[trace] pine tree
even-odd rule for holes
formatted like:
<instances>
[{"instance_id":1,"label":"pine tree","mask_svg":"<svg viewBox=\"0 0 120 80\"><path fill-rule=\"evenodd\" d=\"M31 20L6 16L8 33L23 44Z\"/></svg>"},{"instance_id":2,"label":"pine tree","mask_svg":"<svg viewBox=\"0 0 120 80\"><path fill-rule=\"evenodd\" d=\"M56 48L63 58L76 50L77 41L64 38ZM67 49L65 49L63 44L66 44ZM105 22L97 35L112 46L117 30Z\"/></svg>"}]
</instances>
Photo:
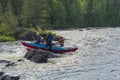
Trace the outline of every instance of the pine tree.
<instances>
[{"instance_id":1,"label":"pine tree","mask_svg":"<svg viewBox=\"0 0 120 80\"><path fill-rule=\"evenodd\" d=\"M6 10L4 15L2 16L4 17L2 22L1 25L2 29L3 27L2 34L4 35L8 35L9 36L13 34L15 30L16 27L18 27L18 22L16 17L13 12L12 6L11 5L9 1L7 5L7 10Z\"/></svg>"},{"instance_id":2,"label":"pine tree","mask_svg":"<svg viewBox=\"0 0 120 80\"><path fill-rule=\"evenodd\" d=\"M23 18L23 22L24 26L29 27L31 26L36 27L46 26L47 22L48 21L46 21L48 17L47 10L47 0L35 0L37 1L31 0L24 0L23 9L22 7L23 11L22 18Z\"/></svg>"},{"instance_id":3,"label":"pine tree","mask_svg":"<svg viewBox=\"0 0 120 80\"><path fill-rule=\"evenodd\" d=\"M0 29L1 27L0 31L0 35L2 35L2 33L3 27L1 25L3 21L3 16L2 7L0 3Z\"/></svg>"},{"instance_id":4,"label":"pine tree","mask_svg":"<svg viewBox=\"0 0 120 80\"><path fill-rule=\"evenodd\" d=\"M63 4L60 0L53 0L49 2L50 10L52 11L49 11L50 15L50 23L53 27L54 28L64 28L66 24L66 16L67 14L65 8Z\"/></svg>"},{"instance_id":5,"label":"pine tree","mask_svg":"<svg viewBox=\"0 0 120 80\"><path fill-rule=\"evenodd\" d=\"M2 7L0 3L0 24L1 24L3 17Z\"/></svg>"},{"instance_id":6,"label":"pine tree","mask_svg":"<svg viewBox=\"0 0 120 80\"><path fill-rule=\"evenodd\" d=\"M94 26L104 26L106 22L105 18L106 16L106 12L107 14L106 9L107 4L106 6L107 3L107 0L103 0L97 1L99 0L93 0L92 11L94 14Z\"/></svg>"}]
</instances>

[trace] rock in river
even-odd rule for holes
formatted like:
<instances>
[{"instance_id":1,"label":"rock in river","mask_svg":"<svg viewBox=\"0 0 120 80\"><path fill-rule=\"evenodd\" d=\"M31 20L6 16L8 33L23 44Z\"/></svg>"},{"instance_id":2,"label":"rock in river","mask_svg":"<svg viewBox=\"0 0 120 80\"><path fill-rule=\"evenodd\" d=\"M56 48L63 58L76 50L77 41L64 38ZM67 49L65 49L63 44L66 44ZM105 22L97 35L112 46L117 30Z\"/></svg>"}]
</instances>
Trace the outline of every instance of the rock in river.
<instances>
[{"instance_id":1,"label":"rock in river","mask_svg":"<svg viewBox=\"0 0 120 80\"><path fill-rule=\"evenodd\" d=\"M46 63L48 60L48 58L56 58L60 56L53 53L47 52L48 51L38 50L32 49L30 50L25 54L24 58L25 58L36 63Z\"/></svg>"}]
</instances>

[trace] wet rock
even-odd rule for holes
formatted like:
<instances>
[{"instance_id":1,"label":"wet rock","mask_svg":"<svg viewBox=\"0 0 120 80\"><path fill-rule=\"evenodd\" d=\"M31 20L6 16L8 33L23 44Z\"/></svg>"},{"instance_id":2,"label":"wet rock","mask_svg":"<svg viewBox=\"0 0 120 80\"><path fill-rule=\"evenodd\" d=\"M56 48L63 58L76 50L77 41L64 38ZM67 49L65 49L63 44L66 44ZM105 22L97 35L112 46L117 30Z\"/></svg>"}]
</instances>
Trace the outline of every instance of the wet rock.
<instances>
[{"instance_id":1,"label":"wet rock","mask_svg":"<svg viewBox=\"0 0 120 80\"><path fill-rule=\"evenodd\" d=\"M5 67L15 66L18 65L14 63L16 62L12 62L7 64L6 63Z\"/></svg>"},{"instance_id":2,"label":"wet rock","mask_svg":"<svg viewBox=\"0 0 120 80\"><path fill-rule=\"evenodd\" d=\"M37 36L36 35L34 32L26 31L24 32L19 35L19 39L26 40L34 40L33 37L33 36Z\"/></svg>"},{"instance_id":3,"label":"wet rock","mask_svg":"<svg viewBox=\"0 0 120 80\"><path fill-rule=\"evenodd\" d=\"M4 60L0 60L0 63L10 63L11 61Z\"/></svg>"},{"instance_id":4,"label":"wet rock","mask_svg":"<svg viewBox=\"0 0 120 80\"><path fill-rule=\"evenodd\" d=\"M51 53L46 56L49 58L56 58L61 57L60 54L57 54Z\"/></svg>"},{"instance_id":5,"label":"wet rock","mask_svg":"<svg viewBox=\"0 0 120 80\"><path fill-rule=\"evenodd\" d=\"M23 59L19 59L19 60L16 61L18 62L23 62L24 60Z\"/></svg>"},{"instance_id":6,"label":"wet rock","mask_svg":"<svg viewBox=\"0 0 120 80\"><path fill-rule=\"evenodd\" d=\"M4 39L2 40L0 40L0 42L7 42L9 40Z\"/></svg>"},{"instance_id":7,"label":"wet rock","mask_svg":"<svg viewBox=\"0 0 120 80\"><path fill-rule=\"evenodd\" d=\"M36 53L30 60L36 63L46 63L48 59L47 60L47 55L44 53Z\"/></svg>"},{"instance_id":8,"label":"wet rock","mask_svg":"<svg viewBox=\"0 0 120 80\"><path fill-rule=\"evenodd\" d=\"M16 75L5 75L5 72L0 71L0 80L19 80L20 76Z\"/></svg>"},{"instance_id":9,"label":"wet rock","mask_svg":"<svg viewBox=\"0 0 120 80\"><path fill-rule=\"evenodd\" d=\"M19 40L33 40L33 36L36 36L36 33L32 31L28 31L24 29L20 28L16 29L16 30L14 34L14 36L17 40L21 39Z\"/></svg>"},{"instance_id":10,"label":"wet rock","mask_svg":"<svg viewBox=\"0 0 120 80\"><path fill-rule=\"evenodd\" d=\"M28 59L32 58L32 55L33 57L36 53L36 50L32 50L32 49L28 51L24 56L24 58Z\"/></svg>"},{"instance_id":11,"label":"wet rock","mask_svg":"<svg viewBox=\"0 0 120 80\"><path fill-rule=\"evenodd\" d=\"M14 76L7 75L3 76L1 80L19 80L20 76Z\"/></svg>"},{"instance_id":12,"label":"wet rock","mask_svg":"<svg viewBox=\"0 0 120 80\"><path fill-rule=\"evenodd\" d=\"M116 70L112 70L109 72L114 72Z\"/></svg>"},{"instance_id":13,"label":"wet rock","mask_svg":"<svg viewBox=\"0 0 120 80\"><path fill-rule=\"evenodd\" d=\"M60 56L46 51L38 50L32 49L30 50L26 53L24 57L27 59L36 63L46 63L48 60L48 58L56 58Z\"/></svg>"},{"instance_id":14,"label":"wet rock","mask_svg":"<svg viewBox=\"0 0 120 80\"><path fill-rule=\"evenodd\" d=\"M11 80L9 75L4 75L6 76L3 76L1 80Z\"/></svg>"},{"instance_id":15,"label":"wet rock","mask_svg":"<svg viewBox=\"0 0 120 80\"><path fill-rule=\"evenodd\" d=\"M91 28L86 28L86 30L91 30Z\"/></svg>"},{"instance_id":16,"label":"wet rock","mask_svg":"<svg viewBox=\"0 0 120 80\"><path fill-rule=\"evenodd\" d=\"M0 71L0 77L5 73Z\"/></svg>"},{"instance_id":17,"label":"wet rock","mask_svg":"<svg viewBox=\"0 0 120 80\"><path fill-rule=\"evenodd\" d=\"M19 80L20 76L11 76L11 80Z\"/></svg>"},{"instance_id":18,"label":"wet rock","mask_svg":"<svg viewBox=\"0 0 120 80\"><path fill-rule=\"evenodd\" d=\"M47 55L48 53L43 52L39 50L31 49L33 50L28 51L25 55L24 57L31 61L35 62L36 63L40 63L47 62Z\"/></svg>"},{"instance_id":19,"label":"wet rock","mask_svg":"<svg viewBox=\"0 0 120 80\"><path fill-rule=\"evenodd\" d=\"M79 31L83 31L83 29L79 29Z\"/></svg>"}]
</instances>

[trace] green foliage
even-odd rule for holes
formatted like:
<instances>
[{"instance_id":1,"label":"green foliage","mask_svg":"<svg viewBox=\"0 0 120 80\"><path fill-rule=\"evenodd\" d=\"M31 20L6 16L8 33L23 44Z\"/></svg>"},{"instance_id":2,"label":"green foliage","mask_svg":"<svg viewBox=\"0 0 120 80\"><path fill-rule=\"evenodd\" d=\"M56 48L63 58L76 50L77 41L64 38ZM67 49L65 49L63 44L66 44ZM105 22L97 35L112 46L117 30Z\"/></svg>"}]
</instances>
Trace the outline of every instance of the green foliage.
<instances>
[{"instance_id":1,"label":"green foliage","mask_svg":"<svg viewBox=\"0 0 120 80\"><path fill-rule=\"evenodd\" d=\"M13 37L2 35L4 36L0 36L0 42L3 41L1 42L10 41L15 41L15 38Z\"/></svg>"},{"instance_id":2,"label":"green foliage","mask_svg":"<svg viewBox=\"0 0 120 80\"><path fill-rule=\"evenodd\" d=\"M107 0L103 0L99 1L98 0L94 0L92 3L92 12L94 15L94 26L104 26L104 25L106 22L105 23L106 11L107 6L106 8L107 4Z\"/></svg>"},{"instance_id":3,"label":"green foliage","mask_svg":"<svg viewBox=\"0 0 120 80\"><path fill-rule=\"evenodd\" d=\"M13 9L10 2L8 2L7 6L7 10L5 12L5 20L7 21L5 21L8 25L10 29L14 30L18 25L18 21L16 17L13 12Z\"/></svg>"},{"instance_id":4,"label":"green foliage","mask_svg":"<svg viewBox=\"0 0 120 80\"><path fill-rule=\"evenodd\" d=\"M5 10L4 15L1 11L0 15L1 14L0 18L1 17L0 21L1 21L0 26L1 30L0 28L0 35L4 35L9 36L13 35L14 32L16 27L18 26L18 22L16 17L13 12L12 6L11 6L10 2L8 2L6 12ZM1 8L0 10L2 10Z\"/></svg>"},{"instance_id":5,"label":"green foliage","mask_svg":"<svg viewBox=\"0 0 120 80\"><path fill-rule=\"evenodd\" d=\"M0 3L0 25L3 19L2 7Z\"/></svg>"},{"instance_id":6,"label":"green foliage","mask_svg":"<svg viewBox=\"0 0 120 80\"><path fill-rule=\"evenodd\" d=\"M120 26L120 0L0 0L0 35L5 35L9 36L13 35L16 28L21 27L33 28L40 29L37 27L44 27L48 29L58 29L71 28L88 27L113 26Z\"/></svg>"},{"instance_id":7,"label":"green foliage","mask_svg":"<svg viewBox=\"0 0 120 80\"><path fill-rule=\"evenodd\" d=\"M36 0L38 1L30 0L24 0L24 3L22 9L23 10L22 13L23 25L27 27L29 27L31 25L36 27L40 26L38 27L42 26L46 26L47 22L46 20L48 20L45 18L48 18L47 9L46 0Z\"/></svg>"},{"instance_id":8,"label":"green foliage","mask_svg":"<svg viewBox=\"0 0 120 80\"><path fill-rule=\"evenodd\" d=\"M63 4L60 0L53 0L49 3L51 11L50 12L50 22L53 28L58 28L62 27L63 29L64 25L66 25L66 16L67 14L65 8Z\"/></svg>"},{"instance_id":9,"label":"green foliage","mask_svg":"<svg viewBox=\"0 0 120 80\"><path fill-rule=\"evenodd\" d=\"M2 22L0 26L1 27L0 31L0 35L4 35L9 36L14 32L11 30L9 30L8 24L3 22Z\"/></svg>"}]
</instances>

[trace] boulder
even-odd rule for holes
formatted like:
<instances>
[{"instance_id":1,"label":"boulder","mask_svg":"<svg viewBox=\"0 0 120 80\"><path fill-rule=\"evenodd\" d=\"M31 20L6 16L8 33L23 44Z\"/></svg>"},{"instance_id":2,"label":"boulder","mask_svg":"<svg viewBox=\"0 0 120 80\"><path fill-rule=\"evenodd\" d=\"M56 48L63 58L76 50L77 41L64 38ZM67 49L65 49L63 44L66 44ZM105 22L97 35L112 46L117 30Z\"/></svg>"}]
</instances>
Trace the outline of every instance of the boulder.
<instances>
[{"instance_id":1,"label":"boulder","mask_svg":"<svg viewBox=\"0 0 120 80\"><path fill-rule=\"evenodd\" d=\"M4 60L0 60L0 63L10 63L12 61Z\"/></svg>"},{"instance_id":2,"label":"boulder","mask_svg":"<svg viewBox=\"0 0 120 80\"><path fill-rule=\"evenodd\" d=\"M43 52L40 50L30 49L32 50L30 50L26 53L24 57L27 59L36 63L40 63L47 62L47 55L48 53Z\"/></svg>"},{"instance_id":3,"label":"boulder","mask_svg":"<svg viewBox=\"0 0 120 80\"><path fill-rule=\"evenodd\" d=\"M5 73L0 71L0 77Z\"/></svg>"},{"instance_id":4,"label":"boulder","mask_svg":"<svg viewBox=\"0 0 120 80\"><path fill-rule=\"evenodd\" d=\"M13 66L11 67L18 65L14 62L13 62L6 64L5 67L8 67Z\"/></svg>"},{"instance_id":5,"label":"boulder","mask_svg":"<svg viewBox=\"0 0 120 80\"><path fill-rule=\"evenodd\" d=\"M7 75L3 76L1 80L19 80L20 76L14 76Z\"/></svg>"},{"instance_id":6,"label":"boulder","mask_svg":"<svg viewBox=\"0 0 120 80\"><path fill-rule=\"evenodd\" d=\"M25 60L21 59L18 59L17 62L23 62Z\"/></svg>"},{"instance_id":7,"label":"boulder","mask_svg":"<svg viewBox=\"0 0 120 80\"><path fill-rule=\"evenodd\" d=\"M24 58L29 59L33 57L36 53L36 50L32 49L28 51L24 56Z\"/></svg>"},{"instance_id":8,"label":"boulder","mask_svg":"<svg viewBox=\"0 0 120 80\"><path fill-rule=\"evenodd\" d=\"M16 40L20 40L18 39L23 40L34 40L33 37L33 36L36 37L36 33L32 31L28 31L24 29L20 28L16 29L16 30L14 34L14 38L15 36Z\"/></svg>"},{"instance_id":9,"label":"boulder","mask_svg":"<svg viewBox=\"0 0 120 80\"><path fill-rule=\"evenodd\" d=\"M5 75L5 72L1 72L0 70L0 80L19 80L20 78L20 76L16 75Z\"/></svg>"},{"instance_id":10,"label":"boulder","mask_svg":"<svg viewBox=\"0 0 120 80\"><path fill-rule=\"evenodd\" d=\"M20 78L20 76L16 76L18 75L14 76L11 76L11 80L19 80Z\"/></svg>"},{"instance_id":11,"label":"boulder","mask_svg":"<svg viewBox=\"0 0 120 80\"><path fill-rule=\"evenodd\" d=\"M83 31L83 29L79 29L79 31Z\"/></svg>"},{"instance_id":12,"label":"boulder","mask_svg":"<svg viewBox=\"0 0 120 80\"><path fill-rule=\"evenodd\" d=\"M44 53L39 52L41 53L36 53L31 59L30 57L30 61L32 61L36 63L46 63L48 59L47 56L47 55L48 54Z\"/></svg>"},{"instance_id":13,"label":"boulder","mask_svg":"<svg viewBox=\"0 0 120 80\"><path fill-rule=\"evenodd\" d=\"M25 40L34 40L35 35L36 36L35 32L30 31L26 31L22 33L19 35L19 37L20 39Z\"/></svg>"},{"instance_id":14,"label":"boulder","mask_svg":"<svg viewBox=\"0 0 120 80\"><path fill-rule=\"evenodd\" d=\"M41 49L35 50L37 49L32 49L30 50L25 54L24 58L25 58L36 63L46 63L48 60L48 58L56 58L60 56L53 53L47 51L39 50Z\"/></svg>"}]
</instances>

